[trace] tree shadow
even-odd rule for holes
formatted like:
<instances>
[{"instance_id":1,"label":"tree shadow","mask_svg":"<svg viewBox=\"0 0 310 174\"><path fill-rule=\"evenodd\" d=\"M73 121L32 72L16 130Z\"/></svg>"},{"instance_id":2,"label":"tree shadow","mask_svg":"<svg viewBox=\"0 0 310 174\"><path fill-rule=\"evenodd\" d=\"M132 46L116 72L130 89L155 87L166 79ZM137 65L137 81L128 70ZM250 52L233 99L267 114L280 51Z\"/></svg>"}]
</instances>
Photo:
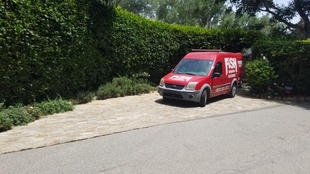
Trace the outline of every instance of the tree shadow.
<instances>
[{"instance_id":1,"label":"tree shadow","mask_svg":"<svg viewBox=\"0 0 310 174\"><path fill-rule=\"evenodd\" d=\"M270 101L272 101L283 104L294 106L302 108L306 110L310 110L310 101L309 97L305 98L306 97L302 97L291 95L278 97L270 98L268 96L264 95L254 94L249 91L245 89L242 88L238 90L237 95L238 95L242 97L260 99Z\"/></svg>"},{"instance_id":2,"label":"tree shadow","mask_svg":"<svg viewBox=\"0 0 310 174\"><path fill-rule=\"evenodd\" d=\"M306 110L310 110L310 102L294 101L296 102L292 102L287 105L289 105L296 106L302 108Z\"/></svg>"}]
</instances>

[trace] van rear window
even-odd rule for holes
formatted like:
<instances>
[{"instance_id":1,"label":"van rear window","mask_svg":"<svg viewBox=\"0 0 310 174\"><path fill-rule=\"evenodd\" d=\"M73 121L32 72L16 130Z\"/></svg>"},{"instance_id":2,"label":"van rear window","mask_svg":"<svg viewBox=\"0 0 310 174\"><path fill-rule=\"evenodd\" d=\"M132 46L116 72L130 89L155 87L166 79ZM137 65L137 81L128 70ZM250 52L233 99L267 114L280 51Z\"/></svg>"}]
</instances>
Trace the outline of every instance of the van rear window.
<instances>
[{"instance_id":1,"label":"van rear window","mask_svg":"<svg viewBox=\"0 0 310 174\"><path fill-rule=\"evenodd\" d=\"M191 75L204 76L208 75L210 70L213 63L213 60L195 59L182 59L175 69L174 69L173 73L180 74L186 74Z\"/></svg>"}]
</instances>

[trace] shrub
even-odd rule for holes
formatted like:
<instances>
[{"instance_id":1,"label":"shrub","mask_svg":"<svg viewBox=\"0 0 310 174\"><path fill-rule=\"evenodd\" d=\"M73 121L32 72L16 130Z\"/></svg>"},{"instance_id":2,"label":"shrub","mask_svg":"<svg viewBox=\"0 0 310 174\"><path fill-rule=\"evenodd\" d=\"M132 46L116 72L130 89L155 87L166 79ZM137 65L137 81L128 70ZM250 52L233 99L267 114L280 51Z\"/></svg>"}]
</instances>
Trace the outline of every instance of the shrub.
<instances>
[{"instance_id":1,"label":"shrub","mask_svg":"<svg viewBox=\"0 0 310 174\"><path fill-rule=\"evenodd\" d=\"M107 83L104 85L100 86L97 92L97 97L99 100L102 99L120 97L139 94L148 93L156 89L142 79L131 78L125 77L119 77L113 79L112 82Z\"/></svg>"},{"instance_id":2,"label":"shrub","mask_svg":"<svg viewBox=\"0 0 310 174\"><path fill-rule=\"evenodd\" d=\"M11 129L13 124L12 124L11 120L6 116L8 115L6 115L2 112L0 112L0 132L4 131L9 130Z\"/></svg>"},{"instance_id":3,"label":"shrub","mask_svg":"<svg viewBox=\"0 0 310 174\"><path fill-rule=\"evenodd\" d=\"M268 60L257 59L257 60L250 61L246 63L245 69L247 80L250 87L253 92L260 93L265 92L269 86L271 86L273 82L277 77L273 68L269 63Z\"/></svg>"},{"instance_id":4,"label":"shrub","mask_svg":"<svg viewBox=\"0 0 310 174\"><path fill-rule=\"evenodd\" d=\"M25 109L27 113L31 115L31 116L35 118L35 120L40 118L43 114L40 108L31 106L26 106Z\"/></svg>"},{"instance_id":5,"label":"shrub","mask_svg":"<svg viewBox=\"0 0 310 174\"><path fill-rule=\"evenodd\" d=\"M72 104L67 101L60 98L60 99L45 101L46 102L36 103L34 106L34 107L39 108L41 113L44 115L50 115L56 113L60 113L70 111L72 111L74 107L73 106Z\"/></svg>"},{"instance_id":6,"label":"shrub","mask_svg":"<svg viewBox=\"0 0 310 174\"><path fill-rule=\"evenodd\" d=\"M17 104L16 106L11 106L6 109L2 111L3 116L9 118L12 124L16 126L19 125L25 125L30 122L34 121L35 119L32 115L28 114L25 109L21 104Z\"/></svg>"},{"instance_id":7,"label":"shrub","mask_svg":"<svg viewBox=\"0 0 310 174\"><path fill-rule=\"evenodd\" d=\"M78 93L76 98L75 98L73 102L75 103L73 104L84 104L92 101L94 96L96 95L92 92L88 91L85 92L83 91Z\"/></svg>"},{"instance_id":8,"label":"shrub","mask_svg":"<svg viewBox=\"0 0 310 174\"><path fill-rule=\"evenodd\" d=\"M267 57L270 63L278 76L277 81L280 84L284 83L286 84L290 84L294 86L293 93L300 95L309 95L310 75L310 41L308 40L303 41L289 40L262 40L255 43L253 47L253 56L257 57L263 54Z\"/></svg>"},{"instance_id":9,"label":"shrub","mask_svg":"<svg viewBox=\"0 0 310 174\"><path fill-rule=\"evenodd\" d=\"M24 106L21 104L19 104L5 108L0 109L0 132L8 130L12 128L12 126L26 125L26 124L34 121L44 115L48 115L56 113L64 112L73 110L73 105L67 101L60 99L56 99L58 100L51 100L40 103L35 103L34 105Z\"/></svg>"},{"instance_id":10,"label":"shrub","mask_svg":"<svg viewBox=\"0 0 310 174\"><path fill-rule=\"evenodd\" d=\"M97 92L97 99L101 100L104 99L108 98L112 98L114 95L113 93L115 89L113 85L111 84L113 83L107 83L104 85L100 86Z\"/></svg>"}]
</instances>

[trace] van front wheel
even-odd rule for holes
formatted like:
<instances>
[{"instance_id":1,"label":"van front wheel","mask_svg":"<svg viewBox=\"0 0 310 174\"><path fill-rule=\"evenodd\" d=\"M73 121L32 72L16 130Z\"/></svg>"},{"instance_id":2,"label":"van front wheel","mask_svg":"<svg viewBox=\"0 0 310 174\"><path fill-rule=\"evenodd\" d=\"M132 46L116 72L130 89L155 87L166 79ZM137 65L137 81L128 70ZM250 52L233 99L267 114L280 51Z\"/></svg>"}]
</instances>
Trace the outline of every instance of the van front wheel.
<instances>
[{"instance_id":1,"label":"van front wheel","mask_svg":"<svg viewBox=\"0 0 310 174\"><path fill-rule=\"evenodd\" d=\"M204 90L201 95L199 103L200 108L201 107L205 107L207 103L208 95L207 97L207 92L208 91Z\"/></svg>"}]
</instances>

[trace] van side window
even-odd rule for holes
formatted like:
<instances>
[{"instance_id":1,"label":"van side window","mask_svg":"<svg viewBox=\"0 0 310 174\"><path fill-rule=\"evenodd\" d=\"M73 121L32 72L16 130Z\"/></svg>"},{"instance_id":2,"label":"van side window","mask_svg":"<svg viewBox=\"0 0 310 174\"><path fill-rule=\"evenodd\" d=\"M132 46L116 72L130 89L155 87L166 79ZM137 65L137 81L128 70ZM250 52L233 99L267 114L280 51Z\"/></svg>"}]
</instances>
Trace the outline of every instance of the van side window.
<instances>
[{"instance_id":1,"label":"van side window","mask_svg":"<svg viewBox=\"0 0 310 174\"><path fill-rule=\"evenodd\" d=\"M222 74L222 62L217 62L217 64L216 64L214 72L220 73L221 76Z\"/></svg>"}]
</instances>

